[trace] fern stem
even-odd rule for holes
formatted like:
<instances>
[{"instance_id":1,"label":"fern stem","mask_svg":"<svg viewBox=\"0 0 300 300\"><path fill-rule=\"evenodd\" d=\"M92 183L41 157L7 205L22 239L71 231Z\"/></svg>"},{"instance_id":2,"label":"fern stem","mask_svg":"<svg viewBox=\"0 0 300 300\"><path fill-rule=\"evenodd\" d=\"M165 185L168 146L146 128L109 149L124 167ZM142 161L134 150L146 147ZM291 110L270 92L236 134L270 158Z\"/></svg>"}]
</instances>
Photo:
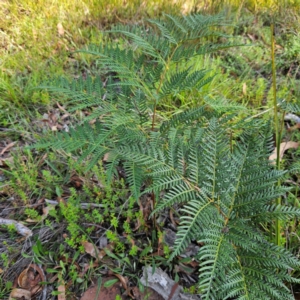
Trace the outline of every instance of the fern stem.
<instances>
[{"instance_id":1,"label":"fern stem","mask_svg":"<svg viewBox=\"0 0 300 300\"><path fill-rule=\"evenodd\" d=\"M274 28L274 23L272 23L271 26L271 49L272 69L272 80L273 92L274 116L274 120L276 139L277 155L276 162L276 166L279 170L280 166L280 147L279 149L280 142L279 138L281 137L280 134L280 130L279 126L280 126L279 122L278 113L277 99L276 80L276 76L275 55L275 49Z\"/></svg>"},{"instance_id":2,"label":"fern stem","mask_svg":"<svg viewBox=\"0 0 300 300\"><path fill-rule=\"evenodd\" d=\"M155 118L156 112L157 101L155 100L153 112L152 117L152 121L151 130L154 131L155 122Z\"/></svg>"},{"instance_id":3,"label":"fern stem","mask_svg":"<svg viewBox=\"0 0 300 300\"><path fill-rule=\"evenodd\" d=\"M233 244L233 246L236 252L236 255L239 267L241 271L243 285L243 289L245 292L245 299L250 299L248 290L247 285L247 278L245 276L244 272L242 272L243 268L243 265L241 261L241 257L238 254L238 248L237 246Z\"/></svg>"},{"instance_id":4,"label":"fern stem","mask_svg":"<svg viewBox=\"0 0 300 300\"><path fill-rule=\"evenodd\" d=\"M280 121L278 115L277 97L276 82L276 76L275 55L275 41L274 34L275 36L274 25L274 18L271 24L271 49L272 71L272 83L273 89L274 123L275 128L276 144L276 152L277 156L276 161L276 167L279 171L280 167L280 144L281 138L282 126L280 126ZM280 220L276 219L275 226L275 242L278 246L279 245L281 244L280 240L281 226ZM276 200L276 204L279 205L281 204L281 199L279 196ZM280 185L280 179L277 184Z\"/></svg>"}]
</instances>

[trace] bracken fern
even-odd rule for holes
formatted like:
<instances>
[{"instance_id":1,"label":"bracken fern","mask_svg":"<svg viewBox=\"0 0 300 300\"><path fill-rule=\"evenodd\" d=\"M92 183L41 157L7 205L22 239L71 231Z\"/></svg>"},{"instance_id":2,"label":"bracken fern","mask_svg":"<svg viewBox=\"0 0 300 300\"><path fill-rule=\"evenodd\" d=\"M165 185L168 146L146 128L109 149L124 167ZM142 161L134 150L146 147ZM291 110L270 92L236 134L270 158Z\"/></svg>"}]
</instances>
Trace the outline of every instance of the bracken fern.
<instances>
[{"instance_id":1,"label":"bracken fern","mask_svg":"<svg viewBox=\"0 0 300 300\"><path fill-rule=\"evenodd\" d=\"M50 91L67 96L70 100L71 110L90 109L91 113L84 123L66 133L59 133L53 139L42 140L34 147L39 148L52 147L76 153L81 161L87 160L90 169L106 155L106 169L109 179L113 176L116 166L122 161L126 174L126 179L136 200L144 193L153 193L157 200L153 215L176 204L181 217L175 244L169 260L182 253L193 239L203 244L196 257L200 264L199 273L199 286L202 292L202 299L293 299L285 282L297 282L288 272L300 264L288 251L271 243L260 228L262 222L272 223L275 218L285 220L300 215L300 210L288 207L272 205L273 200L287 192L287 188L276 184L285 172L275 170L268 160L271 142L268 125L254 121L245 121L242 125L233 118L240 106L219 104L203 99L201 106L176 112L170 117L162 116L162 108L167 98L196 93L213 78L190 63L193 57L229 47L234 45L223 41L227 37L219 28L229 24L222 16L209 16L195 15L180 17L166 15L164 21L150 20L148 27L136 27L116 26L108 34L123 38L122 47L111 42L97 46L93 45L82 51L96 56L101 69L98 77L82 79L70 83L62 78L42 86ZM231 132L239 129L239 133L233 140ZM93 126L88 122L92 119L97 120ZM141 187L146 184L146 189L141 192ZM103 85L103 75L106 79Z\"/></svg>"}]
</instances>

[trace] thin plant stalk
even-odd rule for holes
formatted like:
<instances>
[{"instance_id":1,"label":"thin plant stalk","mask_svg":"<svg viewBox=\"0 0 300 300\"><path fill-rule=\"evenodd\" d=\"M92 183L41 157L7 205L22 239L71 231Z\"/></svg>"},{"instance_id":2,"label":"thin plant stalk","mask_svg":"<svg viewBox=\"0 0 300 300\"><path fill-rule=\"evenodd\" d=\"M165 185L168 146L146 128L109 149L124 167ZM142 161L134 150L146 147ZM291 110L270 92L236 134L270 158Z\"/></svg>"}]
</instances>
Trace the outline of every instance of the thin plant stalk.
<instances>
[{"instance_id":1,"label":"thin plant stalk","mask_svg":"<svg viewBox=\"0 0 300 300\"><path fill-rule=\"evenodd\" d=\"M272 76L273 96L274 118L275 133L276 141L276 156L277 154L276 163L276 167L279 171L280 167L280 146L282 130L282 126L279 124L281 123L278 114L277 96L276 83L276 77L275 54L275 41L274 34L275 36L274 25L274 19L271 25L271 50L272 72ZM281 231L281 223L279 219L276 219L275 226L275 242L277 245L281 245L281 241L280 237ZM279 205L281 204L281 199L279 196L276 200L276 204ZM278 185L282 184L280 183L282 182L278 181Z\"/></svg>"}]
</instances>

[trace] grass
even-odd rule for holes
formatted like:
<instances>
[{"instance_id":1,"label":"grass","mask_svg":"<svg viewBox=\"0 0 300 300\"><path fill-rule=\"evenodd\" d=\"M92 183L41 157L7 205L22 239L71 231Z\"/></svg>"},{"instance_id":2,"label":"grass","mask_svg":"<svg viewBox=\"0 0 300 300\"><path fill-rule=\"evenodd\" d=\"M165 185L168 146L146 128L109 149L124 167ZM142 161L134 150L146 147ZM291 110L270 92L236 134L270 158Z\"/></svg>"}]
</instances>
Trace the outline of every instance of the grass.
<instances>
[{"instance_id":1,"label":"grass","mask_svg":"<svg viewBox=\"0 0 300 300\"><path fill-rule=\"evenodd\" d=\"M168 2L156 1L147 1L147 5L140 1L110 1L109 5L104 1L91 1L73 1L71 5L68 1L53 1L45 3L41 1L34 3L30 1L4 1L1 6L0 15L3 24L1 28L0 67L1 71L0 76L0 106L6 113L0 117L0 123L6 126L5 115L15 108L26 109L26 105L43 105L51 103L50 99L44 93L30 90L50 75L73 74L77 75L89 68L92 63L81 56L70 54L75 50L82 47L88 43L99 43L103 37L98 29L104 29L117 22L140 22L143 18L158 17L164 11L171 13L189 12L204 8L208 11L221 9L224 5L223 1L211 3L207 2L203 7L196 1L176 1L170 6ZM237 17L242 7L241 3L246 5L248 9L258 13L258 5L263 10L274 5L277 1L224 1ZM294 49L287 49L287 55L293 56L293 53L297 53L297 39L292 42ZM284 7L290 11L296 5L294 1L284 1ZM256 29L261 27L259 23ZM291 39L295 38L293 34Z\"/></svg>"},{"instance_id":2,"label":"grass","mask_svg":"<svg viewBox=\"0 0 300 300\"><path fill-rule=\"evenodd\" d=\"M0 34L1 39L0 50L0 98L0 106L2 112L0 116L0 124L7 126L11 124L7 119L7 115L14 115L16 110L26 110L27 106L37 106L51 103L50 99L44 93L30 90L31 88L39 84L51 74L61 75L66 73L77 75L89 68L91 62L84 59L80 60L80 56L70 54L88 43L99 43L103 37L99 29L104 29L116 22L129 22L129 19L139 22L142 18L158 16L162 11L166 11L166 3L161 1L147 1L147 7L143 1L110 1L108 5L106 1L90 1L52 1L48 2L42 1L35 2L29 1L2 1L0 11L0 18L2 22ZM183 2L178 1L168 9L169 13L179 13Z\"/></svg>"},{"instance_id":3,"label":"grass","mask_svg":"<svg viewBox=\"0 0 300 300\"><path fill-rule=\"evenodd\" d=\"M117 245L113 254L108 251L106 263L109 269L133 277L138 273L135 266L148 262L158 265L164 265L168 254L168 246L152 237L147 237L148 241L137 245L133 243L152 226L141 212L142 204L138 207L133 205L128 198L120 170L112 187L107 184L102 171L94 169L92 173L84 173L84 165L77 165L72 158L64 153L27 152L22 149L25 144L30 143L42 133L49 134L58 126L70 126L81 119L82 114L89 113L78 111L66 116L63 99L54 99L46 91L33 89L47 78L62 75L73 78L96 71L97 67L92 58L73 52L91 43L98 43L104 39L101 31L116 23L141 23L145 18L160 17L165 12L177 14L202 10L206 13L214 13L224 8L235 24L228 32L236 36L236 41L247 45L221 52L216 55L198 58L192 62L201 68L206 68L216 75L209 87L203 89L203 97L195 99L190 95L176 103L171 99L163 105L166 112L178 106L191 106L221 98L229 105L239 105L248 109L255 115L273 106L273 89L271 85L271 67L270 14L274 14L276 21L276 34L275 57L277 68L277 98L294 104L300 99L300 73L299 69L300 51L299 33L300 1L251 0L205 1L163 1L159 0L141 1L108 1L58 1L9 1L3 0L0 9L0 128L1 150L12 141L17 141L21 150L14 149L13 154L8 151L0 155L0 162L10 156L15 157L0 167L0 178L5 178L4 183L0 181L0 205L3 210L1 217L24 221L30 224L35 234L35 247L17 242L19 237L13 228L1 230L0 289L0 298L7 298L15 274L20 274L20 253L22 249L28 262L41 263L63 280L70 283L70 293L78 294L87 287L90 279L103 273L103 269L100 265L90 266L85 274L80 274L76 268L77 260L86 250L81 242L90 240L91 225L95 219L101 225L97 232L99 238L105 236L109 244L113 243ZM287 234L283 239L296 254L299 231L295 221L285 225ZM284 164L287 169L299 159L299 151L286 157ZM58 201L53 208L45 213L40 207L45 199ZM124 270L108 262L114 254L123 262ZM78 203L100 204L102 215L97 208L78 208ZM165 256L153 256L154 246L158 244L164 249ZM288 200L296 206L299 189L295 189ZM299 175L297 171L288 179L298 185ZM297 142L300 138L298 132L293 132L292 138ZM125 202L127 206L122 210L117 210ZM79 225L87 224L83 232ZM85 264L91 263L86 258L82 258ZM66 198L74 205L66 205ZM123 255L127 250L130 260ZM138 252L137 248L144 248L144 252ZM209 92L210 99L203 98ZM270 118L270 114L264 114L265 118ZM125 232L127 236L122 236L119 232ZM106 225L109 230L103 230Z\"/></svg>"}]
</instances>

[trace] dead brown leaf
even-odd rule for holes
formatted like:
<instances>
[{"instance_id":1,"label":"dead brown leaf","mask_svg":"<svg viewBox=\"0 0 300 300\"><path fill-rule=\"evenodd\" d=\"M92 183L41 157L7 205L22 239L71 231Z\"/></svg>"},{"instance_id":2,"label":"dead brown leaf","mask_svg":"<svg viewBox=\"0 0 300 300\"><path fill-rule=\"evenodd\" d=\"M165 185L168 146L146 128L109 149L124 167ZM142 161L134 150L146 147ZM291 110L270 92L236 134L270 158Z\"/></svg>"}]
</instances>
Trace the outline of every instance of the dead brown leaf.
<instances>
[{"instance_id":1,"label":"dead brown leaf","mask_svg":"<svg viewBox=\"0 0 300 300\"><path fill-rule=\"evenodd\" d=\"M103 285L106 281L114 279L114 277L106 277L108 278L104 278L102 283L103 283L101 287L97 286L93 286L88 289L82 296L80 300L115 300L117 295L121 296L122 299L120 288L120 283L118 282L109 287L104 287Z\"/></svg>"},{"instance_id":2,"label":"dead brown leaf","mask_svg":"<svg viewBox=\"0 0 300 300\"><path fill-rule=\"evenodd\" d=\"M289 132L294 131L300 129L300 123L297 123L297 124L291 127L290 127L287 129Z\"/></svg>"},{"instance_id":3,"label":"dead brown leaf","mask_svg":"<svg viewBox=\"0 0 300 300\"><path fill-rule=\"evenodd\" d=\"M57 102L56 103L56 104L60 110L67 114L69 117L69 114L66 109Z\"/></svg>"},{"instance_id":4,"label":"dead brown leaf","mask_svg":"<svg viewBox=\"0 0 300 300\"><path fill-rule=\"evenodd\" d=\"M81 177L76 174L72 174L70 180L70 184L76 188L76 189L80 189L82 186L84 181L82 177Z\"/></svg>"},{"instance_id":5,"label":"dead brown leaf","mask_svg":"<svg viewBox=\"0 0 300 300\"><path fill-rule=\"evenodd\" d=\"M93 244L86 241L84 242L82 242L82 244L84 247L86 252L92 256L93 257L97 259L97 261L102 261L103 263L103 259L106 255L106 251L112 251L114 247L114 243L111 243L109 244L104 248L100 250ZM108 261L105 262L108 263Z\"/></svg>"},{"instance_id":6,"label":"dead brown leaf","mask_svg":"<svg viewBox=\"0 0 300 300\"><path fill-rule=\"evenodd\" d=\"M89 269L92 269L99 266L98 262L94 262L93 264L87 263L83 265L83 270L78 274L79 278L82 278L86 273Z\"/></svg>"},{"instance_id":7,"label":"dead brown leaf","mask_svg":"<svg viewBox=\"0 0 300 300\"><path fill-rule=\"evenodd\" d=\"M67 203L65 199L61 197L58 197L57 200L59 204L64 204L62 205L67 206Z\"/></svg>"},{"instance_id":8,"label":"dead brown leaf","mask_svg":"<svg viewBox=\"0 0 300 300\"><path fill-rule=\"evenodd\" d=\"M53 205L48 205L48 206L43 208L43 211L42 220L46 219L48 215L51 210L55 210L55 206Z\"/></svg>"},{"instance_id":9,"label":"dead brown leaf","mask_svg":"<svg viewBox=\"0 0 300 300\"><path fill-rule=\"evenodd\" d=\"M132 298L134 298L134 296L132 295L128 286L128 278L121 275L121 274L116 273L112 274L117 277L120 281L124 289L126 290L127 294L128 295Z\"/></svg>"},{"instance_id":10,"label":"dead brown leaf","mask_svg":"<svg viewBox=\"0 0 300 300\"><path fill-rule=\"evenodd\" d=\"M31 295L32 296L38 294L42 289L42 285L41 287L40 282L42 282L46 280L44 273L40 267L38 265L34 264L30 264L26 269L22 271L18 277L17 281L20 288L30 291Z\"/></svg>"},{"instance_id":11,"label":"dead brown leaf","mask_svg":"<svg viewBox=\"0 0 300 300\"><path fill-rule=\"evenodd\" d=\"M177 224L178 225L175 220L173 214L173 209L170 209L169 215L172 225L176 228L177 228Z\"/></svg>"},{"instance_id":12,"label":"dead brown leaf","mask_svg":"<svg viewBox=\"0 0 300 300\"><path fill-rule=\"evenodd\" d=\"M93 244L86 241L85 241L81 244L83 245L86 252L86 253L90 254L90 255L98 260L102 259L104 257L105 253L105 251L103 255L102 251L101 251Z\"/></svg>"},{"instance_id":13,"label":"dead brown leaf","mask_svg":"<svg viewBox=\"0 0 300 300\"><path fill-rule=\"evenodd\" d=\"M0 157L0 166L3 167L7 167L11 164L13 163L13 157L8 157L6 158L1 159Z\"/></svg>"},{"instance_id":14,"label":"dead brown leaf","mask_svg":"<svg viewBox=\"0 0 300 300\"><path fill-rule=\"evenodd\" d=\"M102 162L105 162L109 161L111 153L110 155L110 152L106 152L108 153L105 153L102 160L104 161Z\"/></svg>"},{"instance_id":15,"label":"dead brown leaf","mask_svg":"<svg viewBox=\"0 0 300 300\"><path fill-rule=\"evenodd\" d=\"M9 143L5 148L4 147L0 153L0 157L1 156L7 151L11 148L16 144L16 142L13 142Z\"/></svg>"},{"instance_id":16,"label":"dead brown leaf","mask_svg":"<svg viewBox=\"0 0 300 300\"><path fill-rule=\"evenodd\" d=\"M33 223L34 224L35 223L39 223L41 221L37 219L33 219L27 218L25 221L28 223Z\"/></svg>"},{"instance_id":17,"label":"dead brown leaf","mask_svg":"<svg viewBox=\"0 0 300 300\"><path fill-rule=\"evenodd\" d=\"M57 300L66 300L66 291L64 282L62 281L58 287L57 290L60 293L57 296Z\"/></svg>"},{"instance_id":18,"label":"dead brown leaf","mask_svg":"<svg viewBox=\"0 0 300 300\"><path fill-rule=\"evenodd\" d=\"M299 143L298 142L288 141L289 142L284 142L280 144L280 160L281 160L283 156L285 151L292 148L295 149L297 149L299 147ZM275 160L277 159L277 148L275 147L274 151L272 153L269 158L270 161L272 161L272 164L275 164Z\"/></svg>"},{"instance_id":19,"label":"dead brown leaf","mask_svg":"<svg viewBox=\"0 0 300 300\"><path fill-rule=\"evenodd\" d=\"M243 83L242 91L244 96L248 95L247 94L247 84L245 83Z\"/></svg>"},{"instance_id":20,"label":"dead brown leaf","mask_svg":"<svg viewBox=\"0 0 300 300\"><path fill-rule=\"evenodd\" d=\"M57 24L57 29L59 36L63 36L64 34L64 28L62 24L60 23Z\"/></svg>"},{"instance_id":21,"label":"dead brown leaf","mask_svg":"<svg viewBox=\"0 0 300 300\"><path fill-rule=\"evenodd\" d=\"M144 220L148 220L151 213L153 209L153 201L151 197L142 198L142 197L138 200L140 211L143 217L142 219L138 218L137 221L137 223L133 231L137 231L141 226L149 227L151 226L144 221Z\"/></svg>"},{"instance_id":22,"label":"dead brown leaf","mask_svg":"<svg viewBox=\"0 0 300 300\"><path fill-rule=\"evenodd\" d=\"M14 288L11 292L9 298L9 300L21 299L30 300L31 300L31 292L27 290L18 288Z\"/></svg>"}]
</instances>

